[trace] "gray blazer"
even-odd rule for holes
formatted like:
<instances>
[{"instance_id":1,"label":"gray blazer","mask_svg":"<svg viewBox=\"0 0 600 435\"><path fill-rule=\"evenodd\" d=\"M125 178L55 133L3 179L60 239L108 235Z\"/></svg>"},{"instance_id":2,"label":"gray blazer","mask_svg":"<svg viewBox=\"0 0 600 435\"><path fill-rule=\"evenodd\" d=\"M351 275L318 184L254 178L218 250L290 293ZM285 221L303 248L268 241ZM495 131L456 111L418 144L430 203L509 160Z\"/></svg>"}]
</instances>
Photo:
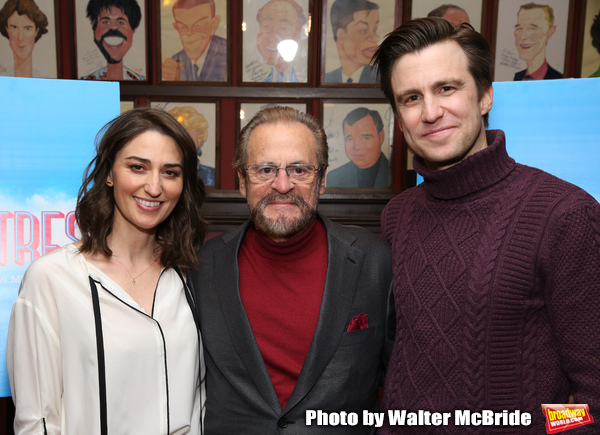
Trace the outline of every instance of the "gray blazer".
<instances>
[{"instance_id":1,"label":"gray blazer","mask_svg":"<svg viewBox=\"0 0 600 435\"><path fill-rule=\"evenodd\" d=\"M386 241L362 228L340 226L320 216L327 230L328 266L323 297L316 330L298 380L286 407L282 410L240 298L237 257L242 240L250 224L246 222L238 229L210 240L202 251L199 270L191 276L197 294L207 374L207 396L205 422L205 435L222 434L375 434L375 428L362 425L362 410L377 411L378 390L393 341L388 332L394 330L393 302L391 296L391 261L390 248ZM357 412L359 424L355 426L306 426L306 410L322 410L328 412ZM347 332L348 325L355 316L363 312L368 315L369 328Z\"/></svg>"}]
</instances>

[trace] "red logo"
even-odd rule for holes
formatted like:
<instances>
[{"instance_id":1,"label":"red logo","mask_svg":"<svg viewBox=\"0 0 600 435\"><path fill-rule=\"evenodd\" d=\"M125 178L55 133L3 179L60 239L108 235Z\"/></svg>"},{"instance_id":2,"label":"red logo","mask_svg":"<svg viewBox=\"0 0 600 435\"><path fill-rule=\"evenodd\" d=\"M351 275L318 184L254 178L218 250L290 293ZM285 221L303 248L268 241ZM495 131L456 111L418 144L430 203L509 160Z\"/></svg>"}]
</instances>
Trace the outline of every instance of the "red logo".
<instances>
[{"instance_id":1,"label":"red logo","mask_svg":"<svg viewBox=\"0 0 600 435\"><path fill-rule=\"evenodd\" d=\"M568 405L560 404L542 404L542 410L546 418L546 429L548 434L552 434L574 428L589 424L595 422L589 412L589 408L587 404L572 404Z\"/></svg>"}]
</instances>

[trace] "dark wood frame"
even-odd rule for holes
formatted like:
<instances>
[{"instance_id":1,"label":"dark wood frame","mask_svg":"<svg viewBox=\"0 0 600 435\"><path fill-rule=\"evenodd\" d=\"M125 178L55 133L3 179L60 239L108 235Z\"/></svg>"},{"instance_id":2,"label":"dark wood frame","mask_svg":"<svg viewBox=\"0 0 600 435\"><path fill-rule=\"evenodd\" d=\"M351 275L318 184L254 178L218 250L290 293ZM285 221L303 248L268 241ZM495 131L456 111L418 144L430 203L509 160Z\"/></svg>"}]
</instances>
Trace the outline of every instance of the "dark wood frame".
<instances>
[{"instance_id":1,"label":"dark wood frame","mask_svg":"<svg viewBox=\"0 0 600 435\"><path fill-rule=\"evenodd\" d=\"M226 16L224 21L221 15L221 22L218 27L226 27L227 39L227 81L166 81L162 79L162 32L163 34L161 16L162 2L154 2L154 7L153 11L155 18L155 28L158 33L156 37L156 49L154 53L157 73L157 82L163 85L176 86L188 85L199 86L222 86L231 85L232 78L231 67L231 27L232 23L231 12L231 0L214 0L216 3L225 3Z\"/></svg>"},{"instance_id":2,"label":"dark wood frame","mask_svg":"<svg viewBox=\"0 0 600 435\"><path fill-rule=\"evenodd\" d=\"M41 37L35 44L37 45L39 41L53 38L54 49L56 57L56 65L55 76L51 77L39 77L42 78L62 78L62 53L60 41L60 34L62 26L59 8L59 0L46 0L52 7L52 11L54 15L54 23L48 23L54 25L54 33L49 32ZM37 59L42 61L36 63L42 63L44 58L46 58L46 53L41 52L39 46L37 53L34 46L34 52ZM6 4L6 0L0 1L0 9ZM5 39L2 35L2 40L6 40L6 44L9 44L8 38ZM35 0L35 3L39 6L40 0ZM8 61L7 65L12 63L12 57ZM8 53L12 52L9 46Z\"/></svg>"},{"instance_id":3,"label":"dark wood frame","mask_svg":"<svg viewBox=\"0 0 600 435\"><path fill-rule=\"evenodd\" d=\"M333 4L335 0L322 0L320 33L320 48L321 50L319 66L319 85L323 87L350 87L354 88L361 87L373 87L378 88L380 84L358 83L325 83L325 77L326 71L325 71L327 55L327 31L329 23L328 14L328 4ZM393 2L394 8L393 26L394 28L399 25L402 13L402 2L398 1ZM384 0L374 0L378 3L384 3L387 7L388 3ZM378 33L383 38L385 34Z\"/></svg>"},{"instance_id":4,"label":"dark wood frame","mask_svg":"<svg viewBox=\"0 0 600 435\"><path fill-rule=\"evenodd\" d=\"M313 85L311 80L314 54L313 53L314 26L312 23L314 4L314 0L296 0L308 3L308 10L306 14L309 33L307 40L307 51L306 62L307 82L292 83L288 82L282 83L254 82L244 81L244 31L239 31L238 45L239 49L238 56L238 82L244 86L258 86L281 87L291 88L294 87L307 87ZM239 29L243 29L244 24L247 26L248 24L244 22L244 10L243 3L247 1L255 2L258 0L240 0L240 10L238 23ZM256 22L256 17L252 16L248 17L254 25ZM270 0L263 0L263 5L267 3Z\"/></svg>"},{"instance_id":5,"label":"dark wood frame","mask_svg":"<svg viewBox=\"0 0 600 435\"><path fill-rule=\"evenodd\" d=\"M486 29L487 4L487 0L482 0L482 7L480 19L479 30L481 34L485 35ZM406 0L407 15L407 19L413 18L412 9L413 1L409 0ZM450 3L455 4L455 2L449 2L442 0L438 0L440 5ZM457 6L463 7L463 6L457 3Z\"/></svg>"},{"instance_id":6,"label":"dark wood frame","mask_svg":"<svg viewBox=\"0 0 600 435\"><path fill-rule=\"evenodd\" d=\"M593 46L587 47L584 45L586 36L589 36L590 28L587 24L587 19L589 15L592 19L595 15L600 15L600 0L594 0L597 4L597 9L590 9L591 0L584 0L580 13L579 22L580 22L577 49L577 67L575 76L579 78L584 78L589 77L589 73L582 77L583 71L583 63L585 54L593 50L592 54L597 54L600 58L600 54Z\"/></svg>"},{"instance_id":7,"label":"dark wood frame","mask_svg":"<svg viewBox=\"0 0 600 435\"><path fill-rule=\"evenodd\" d=\"M215 135L215 182L215 186L206 186L206 190L212 190L219 189L221 184L221 144L220 135L221 127L220 100L216 99L194 99L178 97L179 98L153 98L149 103L150 106L163 103L170 104L179 104L183 105L188 104L215 104L215 123L214 127Z\"/></svg>"},{"instance_id":8,"label":"dark wood frame","mask_svg":"<svg viewBox=\"0 0 600 435\"><path fill-rule=\"evenodd\" d=\"M325 104L360 106L364 106L369 107L370 104L386 105L389 109L390 113L390 120L384 128L389 148L389 157L390 185L386 188L376 188L334 187L326 187L326 193L335 193L339 197L345 194L352 195L351 191L360 192L372 192L376 194L379 192L391 192L393 187L393 180L395 176L393 163L394 159L396 137L395 130L395 117L392 109L387 100L380 99L366 100L328 100L321 100L319 119L323 127L326 129L324 124L325 120L324 112ZM384 118L384 124L386 123ZM328 170L332 170L330 167ZM331 152L331 143L330 150Z\"/></svg>"},{"instance_id":9,"label":"dark wood frame","mask_svg":"<svg viewBox=\"0 0 600 435\"><path fill-rule=\"evenodd\" d=\"M564 57L563 76L565 78L569 77L569 67L571 56L571 42L573 38L573 27L575 11L575 1L569 0L568 10ZM494 19L492 29L492 39L493 43L491 45L494 61L494 68L495 74L494 81L499 81L497 77L497 69L498 31L499 26L498 19L500 0L494 0L493 9L493 13ZM521 4L527 4L528 0L519 0ZM551 0L559 3L565 0ZM516 15L515 20L510 27L513 27L516 20ZM511 80L503 80L507 82ZM549 4L547 2L543 4ZM505 5L507 3L501 3Z\"/></svg>"},{"instance_id":10,"label":"dark wood frame","mask_svg":"<svg viewBox=\"0 0 600 435\"><path fill-rule=\"evenodd\" d=\"M133 33L138 37L143 37L145 41L144 62L146 70L145 80L123 80L119 82L138 85L141 84L146 84L151 81L152 68L151 61L151 56L148 55L151 53L151 39L149 36L152 30L152 16L151 9L148 4L148 0L136 0L142 10L142 21L139 26ZM73 31L72 35L74 51L73 52L73 70L77 78L81 78L83 75L79 69L79 53L77 41L77 29L78 3L84 12L89 0L75 0L71 6L72 26ZM93 41L93 31L89 23L89 36Z\"/></svg>"}]
</instances>

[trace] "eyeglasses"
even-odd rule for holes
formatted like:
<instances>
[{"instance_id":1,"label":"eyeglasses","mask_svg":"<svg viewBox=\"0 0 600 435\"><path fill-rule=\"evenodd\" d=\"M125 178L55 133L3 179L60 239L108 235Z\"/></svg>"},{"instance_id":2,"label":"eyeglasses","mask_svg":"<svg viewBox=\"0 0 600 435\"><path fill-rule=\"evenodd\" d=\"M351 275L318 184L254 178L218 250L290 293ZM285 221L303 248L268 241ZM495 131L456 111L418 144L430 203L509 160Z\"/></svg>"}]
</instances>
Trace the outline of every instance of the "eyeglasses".
<instances>
[{"instance_id":1,"label":"eyeglasses","mask_svg":"<svg viewBox=\"0 0 600 435\"><path fill-rule=\"evenodd\" d=\"M273 181L277 176L279 170L284 170L292 183L299 184L303 184L310 183L314 180L316 173L322 169L312 165L298 164L292 164L280 168L274 165L262 164L252 164L244 168L248 173L250 182L258 184Z\"/></svg>"}]
</instances>

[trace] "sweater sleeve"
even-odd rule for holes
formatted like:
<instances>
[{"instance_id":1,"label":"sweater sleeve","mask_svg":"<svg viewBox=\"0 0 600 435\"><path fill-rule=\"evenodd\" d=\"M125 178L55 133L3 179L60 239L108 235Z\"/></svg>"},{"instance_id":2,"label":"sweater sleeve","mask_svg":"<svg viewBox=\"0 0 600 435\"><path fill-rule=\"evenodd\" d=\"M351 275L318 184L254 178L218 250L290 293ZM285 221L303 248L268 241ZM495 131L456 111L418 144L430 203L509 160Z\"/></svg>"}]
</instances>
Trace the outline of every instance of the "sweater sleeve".
<instances>
[{"instance_id":1,"label":"sweater sleeve","mask_svg":"<svg viewBox=\"0 0 600 435\"><path fill-rule=\"evenodd\" d=\"M58 334L58 320L51 315L57 311L52 306L51 290L46 286L47 280L36 276L35 267L31 267L23 279L17 300L13 306L9 326L7 348L7 369L14 403L16 408L14 423L15 434L61 434L62 386L62 363L60 341ZM51 302L49 306L45 306L47 302Z\"/></svg>"},{"instance_id":2,"label":"sweater sleeve","mask_svg":"<svg viewBox=\"0 0 600 435\"><path fill-rule=\"evenodd\" d=\"M575 403L589 405L591 415L597 419L600 414L600 205L592 198L587 195L583 198L572 195L568 200L567 210L561 213L551 231L547 254L548 279L546 295L551 322L559 349L563 370L570 381ZM597 434L598 428L595 424L585 428ZM580 428L582 434L587 433L584 428Z\"/></svg>"}]
</instances>

